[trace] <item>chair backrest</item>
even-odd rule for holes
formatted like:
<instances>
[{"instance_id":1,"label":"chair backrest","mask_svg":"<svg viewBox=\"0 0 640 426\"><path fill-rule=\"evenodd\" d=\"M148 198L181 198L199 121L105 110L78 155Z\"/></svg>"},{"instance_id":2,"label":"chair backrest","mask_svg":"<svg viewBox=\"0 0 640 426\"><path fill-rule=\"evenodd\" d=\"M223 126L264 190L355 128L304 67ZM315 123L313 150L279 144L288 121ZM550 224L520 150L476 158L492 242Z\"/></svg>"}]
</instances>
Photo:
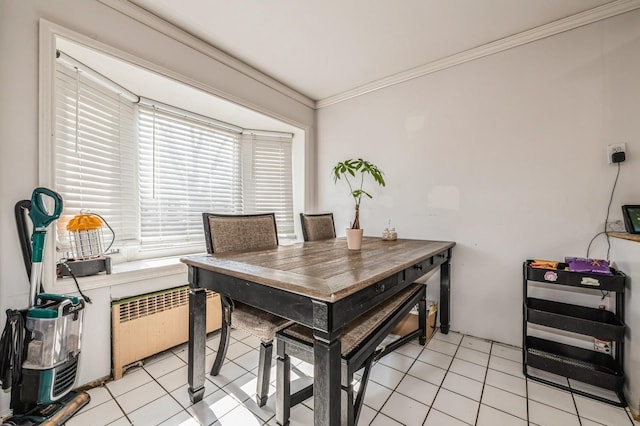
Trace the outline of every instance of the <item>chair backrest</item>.
<instances>
[{"instance_id":1,"label":"chair backrest","mask_svg":"<svg viewBox=\"0 0 640 426\"><path fill-rule=\"evenodd\" d=\"M242 215L227 215L211 213L203 213L203 219L207 252L211 254L236 251L270 249L278 246L277 228L274 213Z\"/></svg>"},{"instance_id":2,"label":"chair backrest","mask_svg":"<svg viewBox=\"0 0 640 426\"><path fill-rule=\"evenodd\" d=\"M333 215L332 213L320 214L308 214L300 213L301 222L304 241L312 241L329 239L337 237L336 236Z\"/></svg>"}]
</instances>

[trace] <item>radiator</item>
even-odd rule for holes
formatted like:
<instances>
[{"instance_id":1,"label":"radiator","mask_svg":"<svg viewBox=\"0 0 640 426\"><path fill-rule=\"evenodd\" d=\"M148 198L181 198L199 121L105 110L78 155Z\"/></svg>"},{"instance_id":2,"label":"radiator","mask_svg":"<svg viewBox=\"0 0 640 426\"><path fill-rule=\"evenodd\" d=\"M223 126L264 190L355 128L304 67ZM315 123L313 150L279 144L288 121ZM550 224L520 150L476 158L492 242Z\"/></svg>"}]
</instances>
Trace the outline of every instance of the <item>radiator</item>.
<instances>
[{"instance_id":1,"label":"radiator","mask_svg":"<svg viewBox=\"0 0 640 426\"><path fill-rule=\"evenodd\" d=\"M114 380L120 379L124 373L125 367L133 363L188 341L188 320L189 316L188 301L189 286L184 286L159 292L141 295L112 302L112 354L113 376ZM207 333L217 330L221 327L221 307L219 294L207 290L206 307L206 329Z\"/></svg>"}]
</instances>

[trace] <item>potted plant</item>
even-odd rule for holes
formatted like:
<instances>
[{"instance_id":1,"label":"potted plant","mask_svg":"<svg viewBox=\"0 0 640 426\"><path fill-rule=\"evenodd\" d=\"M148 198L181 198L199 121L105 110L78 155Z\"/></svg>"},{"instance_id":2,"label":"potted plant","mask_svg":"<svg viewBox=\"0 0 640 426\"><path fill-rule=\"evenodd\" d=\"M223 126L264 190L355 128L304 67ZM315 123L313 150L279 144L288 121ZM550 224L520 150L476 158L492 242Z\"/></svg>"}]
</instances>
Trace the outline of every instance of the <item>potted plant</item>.
<instances>
[{"instance_id":1,"label":"potted plant","mask_svg":"<svg viewBox=\"0 0 640 426\"><path fill-rule=\"evenodd\" d=\"M350 228L351 229L347 229L347 243L349 249L359 250L361 246L363 231L360 227L359 215L360 211L360 205L363 196L373 199L372 195L364 190L364 186L365 176L368 175L379 185L383 187L386 185L382 171L374 164L361 158L356 159L350 159L339 162L333 167L333 178L335 182L344 178L348 185L350 190L350 194L353 198L355 202L355 216Z\"/></svg>"}]
</instances>

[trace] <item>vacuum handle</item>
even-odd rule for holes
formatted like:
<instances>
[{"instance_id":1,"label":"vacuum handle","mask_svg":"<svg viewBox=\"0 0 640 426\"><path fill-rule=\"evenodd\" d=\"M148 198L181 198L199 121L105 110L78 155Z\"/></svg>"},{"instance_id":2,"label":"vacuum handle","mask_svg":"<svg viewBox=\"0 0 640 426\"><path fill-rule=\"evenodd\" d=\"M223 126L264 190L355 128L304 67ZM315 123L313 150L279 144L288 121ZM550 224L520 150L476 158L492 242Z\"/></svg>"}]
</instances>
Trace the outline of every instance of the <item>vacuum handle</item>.
<instances>
[{"instance_id":1,"label":"vacuum handle","mask_svg":"<svg viewBox=\"0 0 640 426\"><path fill-rule=\"evenodd\" d=\"M33 265L42 262L43 252L47 226L60 217L63 207L62 197L57 193L47 188L39 187L33 191L31 199L31 207L29 214L33 224L33 232L31 237L32 247L32 275L34 269ZM49 213L44 202L44 195L54 200L53 213Z\"/></svg>"},{"instance_id":2,"label":"vacuum handle","mask_svg":"<svg viewBox=\"0 0 640 426\"><path fill-rule=\"evenodd\" d=\"M40 228L45 228L54 221L59 218L63 209L63 201L61 196L54 191L43 187L38 187L33 191L31 199L31 208L29 215L33 223L34 231L38 230ZM44 202L44 195L54 200L53 213L49 213Z\"/></svg>"}]
</instances>

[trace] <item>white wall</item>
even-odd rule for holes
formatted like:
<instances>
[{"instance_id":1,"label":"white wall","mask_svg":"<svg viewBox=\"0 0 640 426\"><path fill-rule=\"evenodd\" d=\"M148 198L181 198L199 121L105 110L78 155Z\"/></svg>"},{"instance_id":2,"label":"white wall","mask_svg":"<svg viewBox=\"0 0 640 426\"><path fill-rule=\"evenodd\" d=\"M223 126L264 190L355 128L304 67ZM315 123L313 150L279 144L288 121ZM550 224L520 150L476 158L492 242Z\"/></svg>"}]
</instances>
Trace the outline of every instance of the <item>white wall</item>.
<instances>
[{"instance_id":1,"label":"white wall","mask_svg":"<svg viewBox=\"0 0 640 426\"><path fill-rule=\"evenodd\" d=\"M18 200L29 198L33 188L39 185L38 165L38 19L43 18L153 63L229 95L276 117L310 130L310 135L314 133L314 111L266 86L131 19L94 0L0 0L0 122L0 237L0 311L4 312L7 308L23 308L27 305L28 283L22 260L13 215L13 207ZM108 339L91 339L96 333L103 337L109 330L108 313L107 309L111 294L126 295L136 291L137 282L131 288L108 291L96 290L87 293L94 299L94 304L86 313L83 352L94 351L84 357L102 366L90 372L81 368L81 382L99 378L110 351ZM9 398L8 393L0 393L0 416L8 412ZM5 316L1 314L0 326L4 328Z\"/></svg>"},{"instance_id":2,"label":"white wall","mask_svg":"<svg viewBox=\"0 0 640 426\"><path fill-rule=\"evenodd\" d=\"M516 345L521 345L522 296L521 265L526 258L561 259L565 256L584 256L591 237L602 229L617 167L605 163L606 144L625 141L629 156L622 169L612 206L612 219L621 219L620 205L640 201L640 12L636 11L342 102L318 111L318 199L321 209L335 212L338 232L343 234L352 210L346 186L332 183L329 171L338 160L362 156L384 169L389 186L381 190L373 189L375 199L362 202L361 222L367 235L379 235L390 217L398 230L399 236L456 241L452 264L452 330ZM606 257L606 249L599 240L589 254L593 257Z\"/></svg>"}]
</instances>

